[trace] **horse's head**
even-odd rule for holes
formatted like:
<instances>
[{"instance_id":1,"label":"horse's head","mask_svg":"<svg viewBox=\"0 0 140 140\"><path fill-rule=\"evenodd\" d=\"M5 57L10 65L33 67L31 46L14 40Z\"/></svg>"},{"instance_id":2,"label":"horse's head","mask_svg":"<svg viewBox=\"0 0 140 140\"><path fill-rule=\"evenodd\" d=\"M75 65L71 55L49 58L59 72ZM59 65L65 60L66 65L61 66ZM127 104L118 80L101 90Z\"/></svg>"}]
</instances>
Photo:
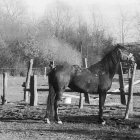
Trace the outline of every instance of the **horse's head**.
<instances>
[{"instance_id":1,"label":"horse's head","mask_svg":"<svg viewBox=\"0 0 140 140\"><path fill-rule=\"evenodd\" d=\"M124 62L134 63L135 61L135 59L132 53L131 53L125 48L123 46L117 45L118 52L120 56L120 61L122 62L126 61Z\"/></svg>"}]
</instances>

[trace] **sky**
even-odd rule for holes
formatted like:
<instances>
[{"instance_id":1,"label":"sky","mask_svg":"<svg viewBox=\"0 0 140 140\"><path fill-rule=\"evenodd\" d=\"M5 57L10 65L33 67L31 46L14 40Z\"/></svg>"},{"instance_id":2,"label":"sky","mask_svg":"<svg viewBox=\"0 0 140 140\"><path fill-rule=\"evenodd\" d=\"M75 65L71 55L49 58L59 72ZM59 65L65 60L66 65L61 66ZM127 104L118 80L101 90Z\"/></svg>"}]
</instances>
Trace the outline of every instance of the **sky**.
<instances>
[{"instance_id":1,"label":"sky","mask_svg":"<svg viewBox=\"0 0 140 140\"><path fill-rule=\"evenodd\" d=\"M133 17L134 17L136 12L140 12L140 4L139 0L59 0L60 1L64 2L67 6L68 5L76 11L82 15L85 21L90 22L90 19L89 12L91 12L90 9L94 9L95 12L100 19L99 19L105 27L108 33L108 34L113 35L116 39L117 42L121 41L120 38L120 36L118 35L120 32L119 26L120 26L119 22L120 18L120 14L123 13L124 17L131 21ZM58 0L25 0L27 4L29 13L30 15L35 17L38 18L42 16L47 8L51 8L51 7L54 3L58 1ZM126 38L126 42L133 42L137 40L137 37L134 35L128 35ZM130 30L131 33L128 34L135 34L136 31L132 30ZM131 26L134 26L134 21L132 25L131 23ZM125 27L128 28L134 28L132 27Z\"/></svg>"},{"instance_id":2,"label":"sky","mask_svg":"<svg viewBox=\"0 0 140 140\"><path fill-rule=\"evenodd\" d=\"M121 6L126 8L127 9L128 9L133 6L137 6L138 2L138 0L59 0L60 1L61 1L70 5L71 6L79 9L89 7L87 6L93 5L97 6L102 11L106 13L111 11L112 12L114 8L114 7ZM44 11L46 7L46 5L53 3L58 0L56 0L25 0L30 9L30 11L34 13L38 16L40 16Z\"/></svg>"}]
</instances>

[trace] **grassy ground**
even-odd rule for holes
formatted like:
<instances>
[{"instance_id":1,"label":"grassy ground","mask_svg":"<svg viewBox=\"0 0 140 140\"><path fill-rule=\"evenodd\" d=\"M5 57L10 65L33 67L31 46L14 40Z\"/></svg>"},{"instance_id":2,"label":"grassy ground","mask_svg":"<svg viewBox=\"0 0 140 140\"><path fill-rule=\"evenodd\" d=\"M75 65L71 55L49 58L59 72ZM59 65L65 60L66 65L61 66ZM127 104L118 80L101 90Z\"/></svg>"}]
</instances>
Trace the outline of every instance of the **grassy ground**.
<instances>
[{"instance_id":1,"label":"grassy ground","mask_svg":"<svg viewBox=\"0 0 140 140\"><path fill-rule=\"evenodd\" d=\"M140 129L135 127L140 123L140 114L134 119L124 121L123 119L125 112L126 106L120 105L120 97L117 95L113 95L107 96L106 103L104 111L104 116L106 120L107 124L104 126L98 124L98 99L94 99L92 95L92 100L90 105L84 104L84 109L79 109L78 106L79 100L72 98L72 105L67 105L62 102L60 106L59 115L64 124L60 125L53 122L49 125L44 123L43 119L45 114L47 93L39 92L39 105L35 107L31 107L23 101L23 89L22 84L25 80L25 78L19 77L9 77L8 84L8 89L6 98L9 103L3 106L0 106L0 140L36 140L34 139L41 140L92 140L96 139L103 140L127 140L140 139ZM139 114L140 112L140 97L134 97L134 110ZM47 81L42 77L38 77L38 87L43 87L43 88L47 85ZM112 89L116 89L119 87L118 82L113 82ZM139 92L139 85L135 86L135 92ZM137 72L137 80L139 75ZM116 76L114 81L116 81Z\"/></svg>"}]
</instances>

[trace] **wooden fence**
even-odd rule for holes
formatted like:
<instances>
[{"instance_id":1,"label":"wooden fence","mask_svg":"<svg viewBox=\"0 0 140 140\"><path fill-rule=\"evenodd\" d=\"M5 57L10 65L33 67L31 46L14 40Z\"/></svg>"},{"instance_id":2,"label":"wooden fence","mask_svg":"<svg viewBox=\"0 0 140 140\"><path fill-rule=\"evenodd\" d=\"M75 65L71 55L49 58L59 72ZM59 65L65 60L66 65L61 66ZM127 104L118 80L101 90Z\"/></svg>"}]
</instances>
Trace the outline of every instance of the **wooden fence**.
<instances>
[{"instance_id":1,"label":"wooden fence","mask_svg":"<svg viewBox=\"0 0 140 140\"><path fill-rule=\"evenodd\" d=\"M6 99L7 89L7 85L8 77L6 72L4 72L3 75L3 95L1 97L2 101L2 105L4 105L6 103Z\"/></svg>"},{"instance_id":2,"label":"wooden fence","mask_svg":"<svg viewBox=\"0 0 140 140\"><path fill-rule=\"evenodd\" d=\"M124 81L122 67L121 63L120 66L119 79L120 87L119 91L111 92L107 92L107 94L109 94L120 95L121 97L121 102L122 104L126 104L125 94L126 95L128 95L128 100L126 108L125 117L125 119L128 119L129 118L129 114L133 114L133 96L140 96L140 94L136 93L133 93L133 86L139 83L140 83L140 80L139 80L135 82L134 81L136 69L136 63L135 63L133 68L129 69L129 78L128 77L129 84L125 86L124 85ZM39 91L49 91L49 89L37 89L37 75L33 75L31 79L31 83L34 84L27 90L31 92L31 98L35 100L33 101L30 100L30 105L37 105L37 99L38 95L37 95ZM84 94L82 93L80 93L79 102L79 108L83 108L84 96ZM65 92L74 92L70 89L66 89ZM127 88L128 86L128 92L125 92L125 88ZM64 95L69 96L68 94L64 94ZM88 95L88 100L90 101L89 97ZM53 62L52 65L53 66L54 66ZM131 69L132 72L130 72Z\"/></svg>"},{"instance_id":3,"label":"wooden fence","mask_svg":"<svg viewBox=\"0 0 140 140\"><path fill-rule=\"evenodd\" d=\"M129 114L132 114L133 112L133 96L140 96L140 94L136 93L133 93L133 86L139 83L140 83L140 80L134 82L135 74L137 65L135 64L133 68L133 72L131 73L129 69L129 84L125 86L124 85L123 75L122 70L122 65L119 66L121 66L120 68L121 72L119 76L120 89L119 90L115 90L115 92L108 92L107 94L121 95L122 98L121 103L126 104L125 95L128 95L128 100L126 108L125 119L127 119L129 118ZM38 103L38 92L43 91L49 91L49 89L38 89L37 86L37 75L33 75L32 71L33 61L32 59L30 62L30 63L26 79L25 87L24 92L24 98L25 102L29 102L29 93L30 95L30 105L32 106L36 106ZM7 88L7 79L8 81L7 74L5 73L3 73L3 95L1 96L2 102L2 104L5 104L6 100ZM83 106L84 96L81 92L80 94L79 101L79 107L82 108ZM65 92L73 92L72 90L68 89L67 88ZM50 67L52 68L54 67L54 63L50 63ZM127 88L128 86L128 92L125 92L125 88ZM69 96L71 95L65 93L64 94L64 95ZM89 97L88 95L88 100L90 101Z\"/></svg>"}]
</instances>

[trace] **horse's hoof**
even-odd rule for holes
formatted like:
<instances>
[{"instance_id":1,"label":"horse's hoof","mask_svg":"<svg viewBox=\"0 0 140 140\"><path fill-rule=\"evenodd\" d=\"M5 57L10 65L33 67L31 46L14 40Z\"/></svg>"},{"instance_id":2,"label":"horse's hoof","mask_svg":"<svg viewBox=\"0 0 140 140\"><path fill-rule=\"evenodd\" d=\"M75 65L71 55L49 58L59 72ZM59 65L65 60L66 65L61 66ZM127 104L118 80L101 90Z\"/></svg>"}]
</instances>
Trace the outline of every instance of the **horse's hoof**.
<instances>
[{"instance_id":1,"label":"horse's hoof","mask_svg":"<svg viewBox=\"0 0 140 140\"><path fill-rule=\"evenodd\" d=\"M103 125L107 124L106 123L106 121L102 119L99 119L99 123Z\"/></svg>"},{"instance_id":2,"label":"horse's hoof","mask_svg":"<svg viewBox=\"0 0 140 140\"><path fill-rule=\"evenodd\" d=\"M61 120L60 120L56 122L59 124L63 124Z\"/></svg>"},{"instance_id":3,"label":"horse's hoof","mask_svg":"<svg viewBox=\"0 0 140 140\"><path fill-rule=\"evenodd\" d=\"M47 118L45 118L44 121L45 123L50 124L50 120Z\"/></svg>"},{"instance_id":4,"label":"horse's hoof","mask_svg":"<svg viewBox=\"0 0 140 140\"><path fill-rule=\"evenodd\" d=\"M106 121L101 122L102 125L105 125L106 123Z\"/></svg>"}]
</instances>

